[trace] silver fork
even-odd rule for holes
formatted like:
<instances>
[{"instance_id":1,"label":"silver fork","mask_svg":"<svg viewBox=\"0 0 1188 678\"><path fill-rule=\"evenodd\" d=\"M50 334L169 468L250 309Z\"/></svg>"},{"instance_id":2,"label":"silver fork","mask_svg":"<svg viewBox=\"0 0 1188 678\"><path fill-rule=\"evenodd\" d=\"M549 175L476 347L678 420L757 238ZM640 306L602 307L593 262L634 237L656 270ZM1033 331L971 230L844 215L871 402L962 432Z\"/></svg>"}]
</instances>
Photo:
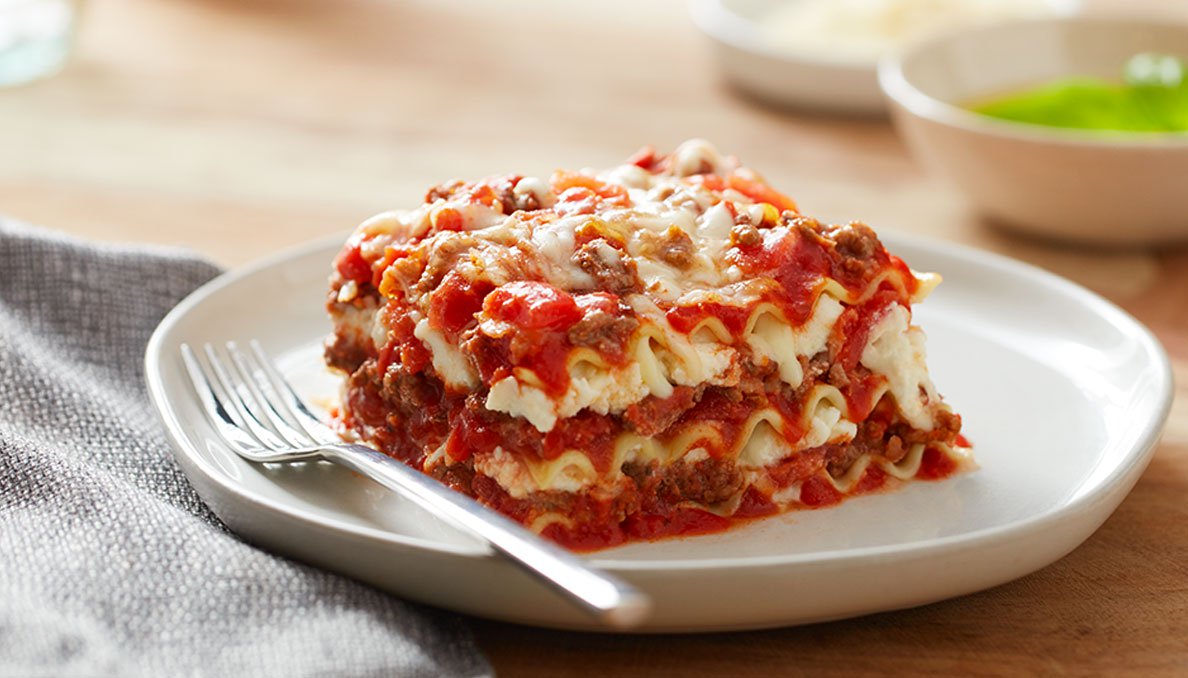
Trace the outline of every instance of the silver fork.
<instances>
[{"instance_id":1,"label":"silver fork","mask_svg":"<svg viewBox=\"0 0 1188 678\"><path fill-rule=\"evenodd\" d=\"M209 344L204 345L205 362L186 343L180 346L183 361L204 410L225 444L242 457L255 463L282 463L322 459L333 462L366 476L444 520L486 541L493 549L553 587L613 628L629 628L643 621L652 607L648 597L627 583L587 565L580 558L547 541L495 511L392 458L365 445L346 443L314 415L268 358L257 341L251 341L251 352L241 351L233 341L226 344L227 361Z\"/></svg>"}]
</instances>

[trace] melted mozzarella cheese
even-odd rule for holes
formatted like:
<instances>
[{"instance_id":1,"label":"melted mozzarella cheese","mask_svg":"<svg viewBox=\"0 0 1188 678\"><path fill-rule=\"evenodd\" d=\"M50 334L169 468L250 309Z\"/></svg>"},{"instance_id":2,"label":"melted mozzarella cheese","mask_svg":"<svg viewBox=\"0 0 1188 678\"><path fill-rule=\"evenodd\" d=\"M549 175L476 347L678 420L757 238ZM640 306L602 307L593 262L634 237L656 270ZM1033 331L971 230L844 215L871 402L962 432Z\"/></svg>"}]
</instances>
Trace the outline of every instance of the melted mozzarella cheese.
<instances>
[{"instance_id":1,"label":"melted mozzarella cheese","mask_svg":"<svg viewBox=\"0 0 1188 678\"><path fill-rule=\"evenodd\" d=\"M724 165L724 159L713 145L702 139L692 139L682 143L674 150L671 161L673 174L677 176L686 176L705 172L720 173Z\"/></svg>"},{"instance_id":2,"label":"melted mozzarella cheese","mask_svg":"<svg viewBox=\"0 0 1188 678\"><path fill-rule=\"evenodd\" d=\"M524 197L531 195L541 207L546 208L550 207L555 203L556 199L549 187L548 183L541 179L536 177L524 177L514 186L513 193L518 197Z\"/></svg>"},{"instance_id":3,"label":"melted mozzarella cheese","mask_svg":"<svg viewBox=\"0 0 1188 678\"><path fill-rule=\"evenodd\" d=\"M723 201L709 208L698 221L698 228L697 235L701 245L700 252L713 260L719 260L730 243L730 234L734 224L734 217L726 207L727 203Z\"/></svg>"},{"instance_id":4,"label":"melted mozzarella cheese","mask_svg":"<svg viewBox=\"0 0 1188 678\"><path fill-rule=\"evenodd\" d=\"M535 226L530 232L521 227L512 230L511 237L531 242L537 255L541 260L547 279L553 284L563 289L575 289L592 288L596 282L591 276L573 262L576 245L575 229L585 221L578 218L564 218Z\"/></svg>"}]
</instances>

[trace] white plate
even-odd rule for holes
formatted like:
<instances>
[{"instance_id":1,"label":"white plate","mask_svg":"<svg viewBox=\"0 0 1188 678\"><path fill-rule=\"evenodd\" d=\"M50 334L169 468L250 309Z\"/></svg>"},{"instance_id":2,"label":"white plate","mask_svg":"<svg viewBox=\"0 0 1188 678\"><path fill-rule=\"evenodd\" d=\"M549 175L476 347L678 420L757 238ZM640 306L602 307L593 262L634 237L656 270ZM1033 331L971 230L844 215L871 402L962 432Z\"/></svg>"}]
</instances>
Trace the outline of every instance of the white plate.
<instances>
[{"instance_id":1,"label":"white plate","mask_svg":"<svg viewBox=\"0 0 1188 678\"><path fill-rule=\"evenodd\" d=\"M916 307L916 320L929 333L929 361L934 381L963 418L981 469L944 482L916 482L897 492L857 498L827 510L798 512L760 521L726 534L631 545L591 555L594 564L625 577L653 596L657 609L643 631L714 631L798 624L920 605L1001 584L1053 563L1089 537L1122 500L1146 467L1171 402L1171 376L1167 356L1152 335L1132 318L1085 289L1024 264L966 248L887 234L884 241L915 268L940 272L947 278L930 299ZM529 624L578 629L596 628L580 611L468 538L360 477L325 464L270 468L248 464L216 443L181 370L177 345L257 337L311 396L332 394L336 385L321 368L319 344L330 328L323 309L328 269L341 239L306 246L220 277L186 299L163 321L149 343L146 359L148 389L175 446L177 459L204 501L232 530L268 549L352 576L401 596L468 613Z\"/></svg>"}]
</instances>

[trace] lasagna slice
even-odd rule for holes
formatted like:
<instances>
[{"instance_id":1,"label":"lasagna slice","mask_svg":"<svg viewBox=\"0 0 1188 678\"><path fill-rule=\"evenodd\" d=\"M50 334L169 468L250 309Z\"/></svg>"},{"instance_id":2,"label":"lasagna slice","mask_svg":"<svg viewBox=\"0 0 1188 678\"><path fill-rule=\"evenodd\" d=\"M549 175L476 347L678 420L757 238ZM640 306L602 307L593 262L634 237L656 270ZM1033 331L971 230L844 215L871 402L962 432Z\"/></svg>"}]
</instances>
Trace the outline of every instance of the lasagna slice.
<instances>
[{"instance_id":1,"label":"lasagna slice","mask_svg":"<svg viewBox=\"0 0 1188 678\"><path fill-rule=\"evenodd\" d=\"M570 548L589 551L630 541L722 530L739 521L789 510L830 506L852 495L893 488L908 480L944 478L972 465L959 417L941 400L926 371L923 333L911 324L911 308L938 283L938 275L913 273L865 224L827 225L808 217L755 173L701 141L689 141L665 156L646 148L622 165L605 171L557 171L549 179L512 175L435 186L415 210L378 214L358 227L334 262L327 308L336 328L326 344L326 362L345 376L339 420L345 431Z\"/></svg>"}]
</instances>

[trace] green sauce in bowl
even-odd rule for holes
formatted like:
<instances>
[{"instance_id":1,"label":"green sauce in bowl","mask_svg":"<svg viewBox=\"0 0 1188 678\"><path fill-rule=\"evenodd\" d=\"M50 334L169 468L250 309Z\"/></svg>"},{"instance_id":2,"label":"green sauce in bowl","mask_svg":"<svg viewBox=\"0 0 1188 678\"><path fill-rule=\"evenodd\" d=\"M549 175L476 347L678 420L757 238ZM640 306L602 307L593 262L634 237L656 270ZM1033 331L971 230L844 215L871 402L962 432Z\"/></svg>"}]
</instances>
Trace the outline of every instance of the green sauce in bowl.
<instances>
[{"instance_id":1,"label":"green sauce in bowl","mask_svg":"<svg viewBox=\"0 0 1188 678\"><path fill-rule=\"evenodd\" d=\"M1126 63L1124 83L1115 83L1093 78L1079 77L1063 79L1021 92L999 97L969 106L973 111L1004 120L1063 128L1131 132L1188 132L1188 66L1176 57L1154 54L1138 54Z\"/></svg>"}]
</instances>

